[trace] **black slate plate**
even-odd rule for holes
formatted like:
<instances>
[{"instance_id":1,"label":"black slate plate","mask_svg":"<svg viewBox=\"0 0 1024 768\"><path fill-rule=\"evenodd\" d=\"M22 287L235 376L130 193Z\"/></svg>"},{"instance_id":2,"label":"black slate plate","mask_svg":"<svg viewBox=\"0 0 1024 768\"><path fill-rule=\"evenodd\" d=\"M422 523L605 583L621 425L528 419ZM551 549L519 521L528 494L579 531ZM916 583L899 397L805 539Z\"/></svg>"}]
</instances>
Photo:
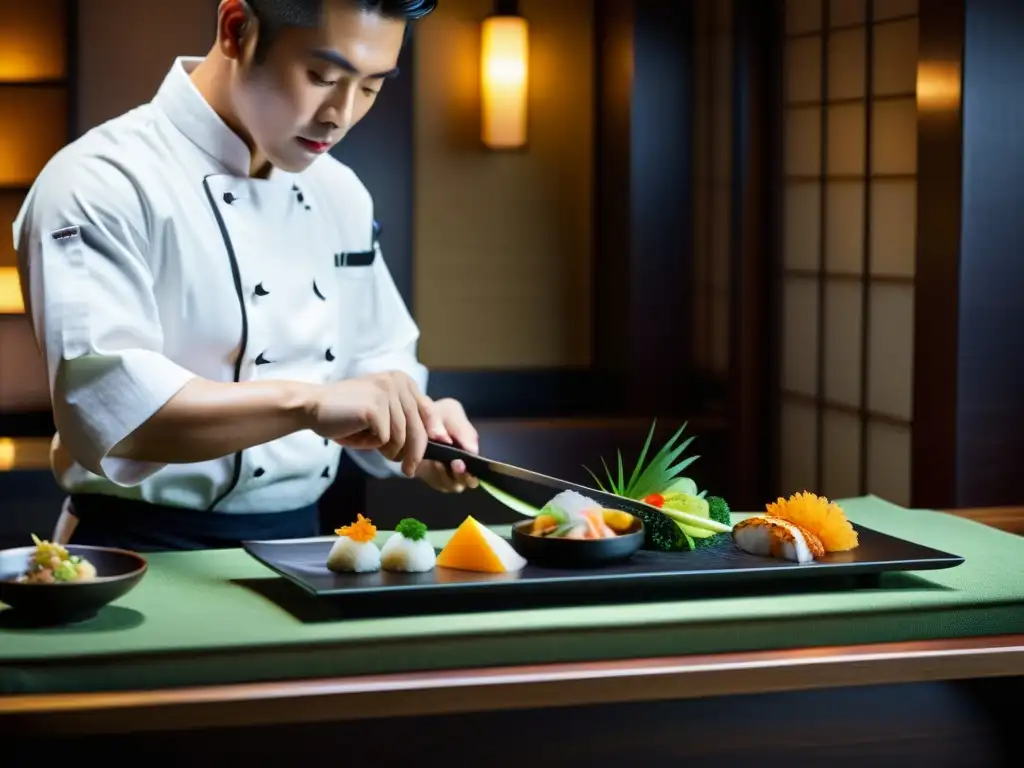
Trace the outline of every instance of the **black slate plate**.
<instances>
[{"instance_id":1,"label":"black slate plate","mask_svg":"<svg viewBox=\"0 0 1024 768\"><path fill-rule=\"evenodd\" d=\"M562 603L571 604L576 596L582 603L628 580L631 585L642 584L644 589L630 589L639 601L667 589L681 593L713 585L751 586L761 591L769 583L780 592L785 591L787 582L794 584L817 580L835 581L837 577L856 577L857 581L894 571L921 571L955 567L965 561L962 557L925 547L857 525L861 545L852 552L831 554L816 562L804 565L746 554L727 543L719 547L684 553L664 553L642 550L628 560L595 568L553 569L530 564L517 573L492 575L437 568L425 574L334 574L324 566L333 539L294 540L279 542L245 542L244 549L253 557L314 596L336 599L355 598L377 602L409 597L446 599L474 594L485 596L493 609L516 608L560 594Z\"/></svg>"}]
</instances>

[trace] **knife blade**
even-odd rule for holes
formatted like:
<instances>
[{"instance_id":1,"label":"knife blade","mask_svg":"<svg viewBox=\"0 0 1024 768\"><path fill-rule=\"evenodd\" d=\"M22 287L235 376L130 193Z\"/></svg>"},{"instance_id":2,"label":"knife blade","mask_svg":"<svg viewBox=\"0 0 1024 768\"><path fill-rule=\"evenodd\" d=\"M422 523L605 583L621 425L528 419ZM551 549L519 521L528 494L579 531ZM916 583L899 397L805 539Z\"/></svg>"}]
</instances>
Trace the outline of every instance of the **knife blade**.
<instances>
[{"instance_id":1,"label":"knife blade","mask_svg":"<svg viewBox=\"0 0 1024 768\"><path fill-rule=\"evenodd\" d=\"M469 473L502 491L518 498L528 495L531 502L533 498L544 498L535 505L541 506L560 491L575 491L601 504L604 508L629 512L635 515L649 511L651 507L641 502L566 481L509 464L480 456L449 445L429 441L424 458L437 461L447 465L456 460L463 460ZM524 494L524 486L533 490Z\"/></svg>"}]
</instances>

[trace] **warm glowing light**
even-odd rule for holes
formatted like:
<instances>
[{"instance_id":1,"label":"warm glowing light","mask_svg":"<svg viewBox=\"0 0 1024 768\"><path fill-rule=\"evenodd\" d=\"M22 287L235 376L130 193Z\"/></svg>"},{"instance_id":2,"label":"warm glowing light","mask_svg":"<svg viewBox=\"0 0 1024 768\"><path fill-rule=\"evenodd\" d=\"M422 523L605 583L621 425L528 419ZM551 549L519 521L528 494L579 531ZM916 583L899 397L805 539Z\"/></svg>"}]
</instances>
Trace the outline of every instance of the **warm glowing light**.
<instances>
[{"instance_id":1,"label":"warm glowing light","mask_svg":"<svg viewBox=\"0 0 1024 768\"><path fill-rule=\"evenodd\" d=\"M67 142L67 95L64 88L38 87L7 87L0 84L0 186L28 188L46 164ZM5 222L0 237L10 238L9 222Z\"/></svg>"},{"instance_id":2,"label":"warm glowing light","mask_svg":"<svg viewBox=\"0 0 1024 768\"><path fill-rule=\"evenodd\" d=\"M13 439L7 438L0 438L0 471L8 471L14 467L16 456L16 445Z\"/></svg>"},{"instance_id":3,"label":"warm glowing light","mask_svg":"<svg viewBox=\"0 0 1024 768\"><path fill-rule=\"evenodd\" d=\"M919 64L917 79L917 97L919 108L926 110L944 110L955 109L959 107L961 94L961 74L959 66L955 62L941 61L931 62L923 61Z\"/></svg>"},{"instance_id":4,"label":"warm glowing light","mask_svg":"<svg viewBox=\"0 0 1024 768\"><path fill-rule=\"evenodd\" d=\"M0 0L0 82L17 82L60 79L65 76L67 46L65 36L66 21L64 0Z\"/></svg>"},{"instance_id":5,"label":"warm glowing light","mask_svg":"<svg viewBox=\"0 0 1024 768\"><path fill-rule=\"evenodd\" d=\"M19 314L24 312L23 300L20 282L16 267L0 267L0 314Z\"/></svg>"},{"instance_id":6,"label":"warm glowing light","mask_svg":"<svg viewBox=\"0 0 1024 768\"><path fill-rule=\"evenodd\" d=\"M509 149L525 146L527 139L527 109L529 74L529 56L528 23L524 18L516 16L492 16L484 21L482 33L481 61L482 113L482 141L491 149Z\"/></svg>"}]
</instances>

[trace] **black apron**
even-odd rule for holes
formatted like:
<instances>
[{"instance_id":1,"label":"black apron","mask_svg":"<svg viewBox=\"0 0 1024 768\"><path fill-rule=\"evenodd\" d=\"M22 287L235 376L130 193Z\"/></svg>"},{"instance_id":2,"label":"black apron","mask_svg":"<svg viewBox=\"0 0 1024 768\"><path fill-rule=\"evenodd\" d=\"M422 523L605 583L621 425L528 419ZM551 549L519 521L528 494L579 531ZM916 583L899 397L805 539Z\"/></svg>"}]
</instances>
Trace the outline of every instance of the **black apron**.
<instances>
[{"instance_id":1,"label":"black apron","mask_svg":"<svg viewBox=\"0 0 1024 768\"><path fill-rule=\"evenodd\" d=\"M121 548L137 552L180 551L238 548L243 541L305 538L319 535L319 517L317 504L288 511L269 513L222 513L174 507L98 494L71 494L67 510L79 519L68 543Z\"/></svg>"}]
</instances>

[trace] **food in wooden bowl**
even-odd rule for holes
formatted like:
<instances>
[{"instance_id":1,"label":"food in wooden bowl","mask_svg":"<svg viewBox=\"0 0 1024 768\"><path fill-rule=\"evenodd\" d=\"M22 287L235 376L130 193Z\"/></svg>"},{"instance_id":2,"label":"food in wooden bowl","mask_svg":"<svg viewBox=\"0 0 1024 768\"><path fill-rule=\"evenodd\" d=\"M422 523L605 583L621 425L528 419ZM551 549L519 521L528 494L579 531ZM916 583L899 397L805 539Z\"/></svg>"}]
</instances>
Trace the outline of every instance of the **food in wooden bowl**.
<instances>
[{"instance_id":1,"label":"food in wooden bowl","mask_svg":"<svg viewBox=\"0 0 1024 768\"><path fill-rule=\"evenodd\" d=\"M79 545L63 545L42 540L33 535L34 546L0 551L0 601L15 613L19 621L32 625L60 625L92 618L106 605L124 596L138 584L148 569L146 560L136 553L121 549Z\"/></svg>"},{"instance_id":2,"label":"food in wooden bowl","mask_svg":"<svg viewBox=\"0 0 1024 768\"><path fill-rule=\"evenodd\" d=\"M563 491L549 501L535 518L513 525L511 541L516 551L530 562L551 567L592 567L623 560L630 557L643 547L645 536L643 522L638 518L624 511L604 509L596 502L574 491Z\"/></svg>"}]
</instances>

